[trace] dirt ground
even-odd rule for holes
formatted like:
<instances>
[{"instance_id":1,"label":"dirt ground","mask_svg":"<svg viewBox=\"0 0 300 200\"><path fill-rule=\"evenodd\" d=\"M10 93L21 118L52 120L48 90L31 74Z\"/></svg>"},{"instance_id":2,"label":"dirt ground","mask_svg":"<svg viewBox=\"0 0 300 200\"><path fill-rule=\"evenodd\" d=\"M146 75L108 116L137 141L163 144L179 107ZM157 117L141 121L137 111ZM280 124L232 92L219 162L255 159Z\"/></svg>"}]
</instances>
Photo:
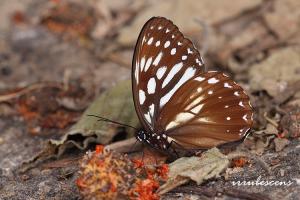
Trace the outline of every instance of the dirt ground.
<instances>
[{"instance_id":1,"label":"dirt ground","mask_svg":"<svg viewBox=\"0 0 300 200\"><path fill-rule=\"evenodd\" d=\"M186 36L192 40L204 59L207 69L222 71L228 74L245 89L254 108L254 126L249 137L237 147L237 151L245 151L258 156L268 165L271 171L269 175L254 159L246 159L246 163L233 162L223 172L199 185L192 181L160 196L163 199L300 199L300 20L300 2L296 0L246 0L242 1L208 0L167 1L149 0L138 1L128 0L121 1L113 0L0 0L0 200L19 199L84 199L77 186L76 181L79 176L79 162L87 150L94 150L96 144L108 144L127 139L133 134L132 130L123 129L112 125L90 122L86 115L91 112L136 126L138 122L132 103L130 79L132 55L137 37L142 26L151 16L163 16L172 20ZM289 186L244 185L234 186L233 181L279 181L292 182Z\"/></svg>"}]
</instances>

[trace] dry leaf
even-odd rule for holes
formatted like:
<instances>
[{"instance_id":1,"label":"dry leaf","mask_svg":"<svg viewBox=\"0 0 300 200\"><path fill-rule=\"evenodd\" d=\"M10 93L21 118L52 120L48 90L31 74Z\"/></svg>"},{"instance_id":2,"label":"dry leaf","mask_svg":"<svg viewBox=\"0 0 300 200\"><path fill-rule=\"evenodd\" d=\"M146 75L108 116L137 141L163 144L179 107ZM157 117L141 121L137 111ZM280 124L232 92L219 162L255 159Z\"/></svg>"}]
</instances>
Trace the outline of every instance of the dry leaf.
<instances>
[{"instance_id":1,"label":"dry leaf","mask_svg":"<svg viewBox=\"0 0 300 200\"><path fill-rule=\"evenodd\" d=\"M275 147L275 151L278 152L284 149L290 142L288 139L284 138L275 138L274 141Z\"/></svg>"},{"instance_id":2,"label":"dry leaf","mask_svg":"<svg viewBox=\"0 0 300 200\"><path fill-rule=\"evenodd\" d=\"M266 12L265 14L265 18L266 22L271 29L282 39L288 38L289 37L294 34L299 34L300 20L300 1L290 0L286 0L284 1L274 1L274 6L272 12Z\"/></svg>"},{"instance_id":3,"label":"dry leaf","mask_svg":"<svg viewBox=\"0 0 300 200\"><path fill-rule=\"evenodd\" d=\"M136 115L133 103L131 91L131 81L126 81L120 83L116 86L110 90L105 92L91 104L87 110L83 113L81 118L61 139L57 140L51 140L51 144L59 146L59 155L63 152L66 146L71 145L75 146L80 149L85 149L89 143L94 142L101 144L108 144L116 134L117 132L118 125L113 124L105 122L100 122L96 117L87 116L92 114L100 116L116 121L126 124L134 126L138 126L138 119ZM70 140L69 137L75 135L79 135L84 138L80 141ZM133 133L132 128L127 131Z\"/></svg>"},{"instance_id":4,"label":"dry leaf","mask_svg":"<svg viewBox=\"0 0 300 200\"><path fill-rule=\"evenodd\" d=\"M198 185L202 183L206 180L219 176L228 166L230 162L228 158L220 152L217 148L213 148L203 153L201 157L184 157L180 158L174 162L169 165L169 177L166 183L159 188L159 194L163 194L169 191L178 186L186 183L191 180L195 181Z\"/></svg>"},{"instance_id":5,"label":"dry leaf","mask_svg":"<svg viewBox=\"0 0 300 200\"><path fill-rule=\"evenodd\" d=\"M196 0L177 1L169 0L167 1L151 1L151 4L144 9L143 9L130 26L124 28L119 35L118 40L121 44L126 45L130 45L135 42L139 32L141 28L148 19L154 16L163 16L168 18L175 22L178 27L186 33L192 33L201 30L201 25L194 20L196 19L204 21L209 25L211 25L220 21L238 14L240 12L255 6L261 3L261 0L247 0L241 1L235 0L230 3L221 0L217 0L213 1L209 0L195 1ZM215 12L210 12L213 10Z\"/></svg>"},{"instance_id":6,"label":"dry leaf","mask_svg":"<svg viewBox=\"0 0 300 200\"><path fill-rule=\"evenodd\" d=\"M299 58L300 51L300 47L288 47L290 48L285 48L273 53L269 58L262 62L253 66L252 67L249 72L250 82L250 86L252 90L266 90L271 96L275 97L282 96L282 92L286 90L288 85L300 81L300 56Z\"/></svg>"}]
</instances>

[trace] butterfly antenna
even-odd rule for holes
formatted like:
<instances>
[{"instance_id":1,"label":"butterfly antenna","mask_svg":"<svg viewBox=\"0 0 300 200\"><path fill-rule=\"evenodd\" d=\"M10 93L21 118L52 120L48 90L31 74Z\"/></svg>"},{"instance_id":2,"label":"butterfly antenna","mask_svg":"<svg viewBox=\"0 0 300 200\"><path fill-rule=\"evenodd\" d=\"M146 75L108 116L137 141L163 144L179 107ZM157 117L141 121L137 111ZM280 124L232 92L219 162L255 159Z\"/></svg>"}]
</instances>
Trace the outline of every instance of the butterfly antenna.
<instances>
[{"instance_id":1,"label":"butterfly antenna","mask_svg":"<svg viewBox=\"0 0 300 200\"><path fill-rule=\"evenodd\" d=\"M126 127L132 128L136 130L138 130L137 128L129 125L125 124L115 121L105 118L100 116L89 114L86 116L90 116L98 118L98 121L103 121L111 123L120 125Z\"/></svg>"}]
</instances>

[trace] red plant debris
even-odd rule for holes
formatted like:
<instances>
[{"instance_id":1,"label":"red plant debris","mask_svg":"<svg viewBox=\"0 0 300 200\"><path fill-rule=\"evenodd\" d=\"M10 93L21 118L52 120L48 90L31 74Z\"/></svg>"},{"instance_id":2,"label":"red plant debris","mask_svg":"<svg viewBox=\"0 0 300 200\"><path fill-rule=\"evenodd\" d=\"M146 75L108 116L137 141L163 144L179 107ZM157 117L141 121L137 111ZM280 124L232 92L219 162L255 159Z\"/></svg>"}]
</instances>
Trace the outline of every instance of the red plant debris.
<instances>
[{"instance_id":1,"label":"red plant debris","mask_svg":"<svg viewBox=\"0 0 300 200\"><path fill-rule=\"evenodd\" d=\"M141 160L130 160L125 156L118 153L112 152L104 149L103 145L97 145L94 153L88 153L81 162L81 166L80 175L76 182L77 185L81 194L84 199L118 199L122 197L128 198L134 200L157 200L161 197L155 192L159 188L160 184L164 182L167 177L169 169L167 163L156 167L151 166L147 168Z\"/></svg>"},{"instance_id":2,"label":"red plant debris","mask_svg":"<svg viewBox=\"0 0 300 200\"><path fill-rule=\"evenodd\" d=\"M16 11L12 14L11 19L14 24L19 24L17 25L22 24L23 24L27 22L27 19L25 15L22 11Z\"/></svg>"},{"instance_id":3,"label":"red plant debris","mask_svg":"<svg viewBox=\"0 0 300 200\"><path fill-rule=\"evenodd\" d=\"M96 145L96 149L95 150L96 154L102 154L104 149L104 146L102 145Z\"/></svg>"},{"instance_id":4,"label":"red plant debris","mask_svg":"<svg viewBox=\"0 0 300 200\"><path fill-rule=\"evenodd\" d=\"M88 37L93 28L96 23L95 13L93 9L86 4L82 4L71 2L60 2L62 1L53 1L54 5L42 19L41 24L47 27L51 31L58 34L62 34L71 38L82 37Z\"/></svg>"},{"instance_id":5,"label":"red plant debris","mask_svg":"<svg viewBox=\"0 0 300 200\"><path fill-rule=\"evenodd\" d=\"M134 166L134 168L140 168L144 167L144 162L142 160L136 159L132 159L131 161L133 162Z\"/></svg>"},{"instance_id":6,"label":"red plant debris","mask_svg":"<svg viewBox=\"0 0 300 200\"><path fill-rule=\"evenodd\" d=\"M162 165L158 167L157 172L160 177L165 180L168 178L169 168L170 167L166 164L162 164Z\"/></svg>"},{"instance_id":7,"label":"red plant debris","mask_svg":"<svg viewBox=\"0 0 300 200\"><path fill-rule=\"evenodd\" d=\"M148 178L144 180L138 180L133 190L133 193L137 194L137 197L133 196L131 196L131 199L144 200L158 200L159 198L158 194L157 194L154 192L158 189L159 185L158 181L157 181L152 178Z\"/></svg>"},{"instance_id":8,"label":"red plant debris","mask_svg":"<svg viewBox=\"0 0 300 200\"><path fill-rule=\"evenodd\" d=\"M248 161L245 157L241 157L239 158L233 159L232 163L233 165L233 167L244 167L248 162Z\"/></svg>"},{"instance_id":9,"label":"red plant debris","mask_svg":"<svg viewBox=\"0 0 300 200\"><path fill-rule=\"evenodd\" d=\"M56 87L47 87L47 90L43 89L37 89L33 91L29 91L16 99L16 108L19 113L26 122L29 133L34 134L34 135L39 134L42 130L49 129L64 129L68 127L72 124L76 122L81 113L77 111L73 111L63 108L58 101L59 98L68 97L73 98L77 97L70 94L71 90L65 91Z\"/></svg>"}]
</instances>

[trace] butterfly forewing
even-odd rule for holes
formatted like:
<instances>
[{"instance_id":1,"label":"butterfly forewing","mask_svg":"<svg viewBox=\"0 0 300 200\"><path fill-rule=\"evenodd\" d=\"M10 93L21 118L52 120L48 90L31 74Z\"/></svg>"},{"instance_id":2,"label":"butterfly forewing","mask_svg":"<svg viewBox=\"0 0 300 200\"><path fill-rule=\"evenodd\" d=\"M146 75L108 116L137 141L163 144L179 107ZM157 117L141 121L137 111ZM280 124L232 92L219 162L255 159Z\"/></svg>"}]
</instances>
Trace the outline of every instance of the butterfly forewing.
<instances>
[{"instance_id":1,"label":"butterfly forewing","mask_svg":"<svg viewBox=\"0 0 300 200\"><path fill-rule=\"evenodd\" d=\"M144 26L139 36L134 53L132 74L133 88L133 92L135 107L140 120L147 131L161 132L164 128L160 126L157 120L162 108L168 103L180 86L190 80L198 74L204 72L204 65L201 57L199 53L195 48L190 40L186 39L174 24L170 21L164 18L158 17L150 19Z\"/></svg>"}]
</instances>

